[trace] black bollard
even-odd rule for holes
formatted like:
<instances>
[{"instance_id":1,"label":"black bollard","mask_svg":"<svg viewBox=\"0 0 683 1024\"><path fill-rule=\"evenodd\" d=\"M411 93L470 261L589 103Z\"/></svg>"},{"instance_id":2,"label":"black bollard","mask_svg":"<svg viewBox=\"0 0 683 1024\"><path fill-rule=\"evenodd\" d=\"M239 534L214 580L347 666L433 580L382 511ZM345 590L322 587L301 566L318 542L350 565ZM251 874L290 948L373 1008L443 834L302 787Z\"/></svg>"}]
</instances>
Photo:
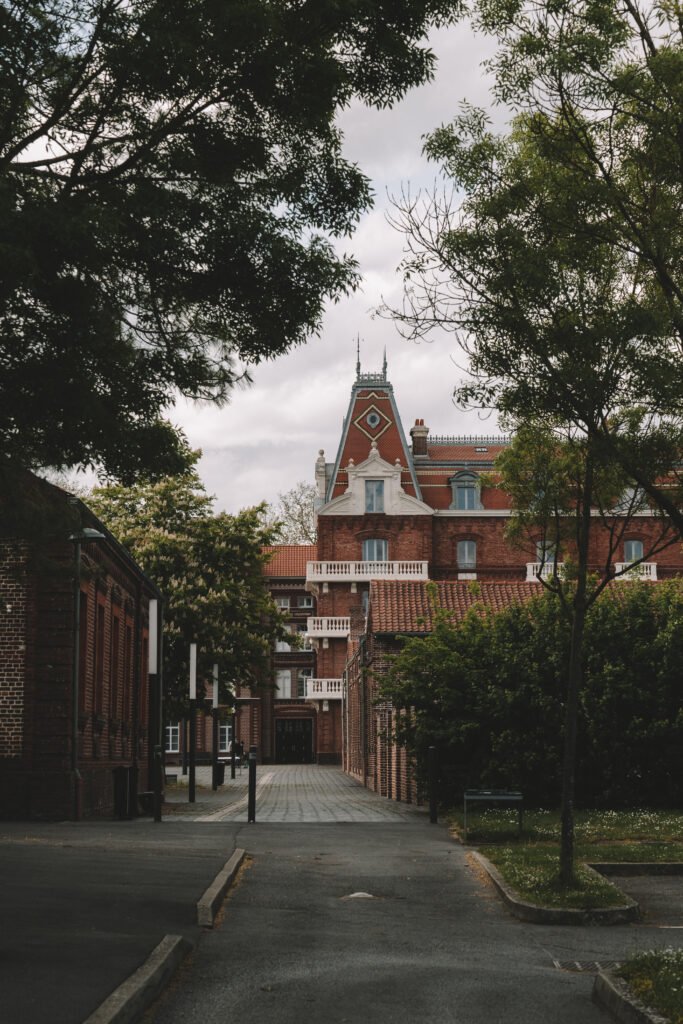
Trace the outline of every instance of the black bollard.
<instances>
[{"instance_id":1,"label":"black bollard","mask_svg":"<svg viewBox=\"0 0 683 1024\"><path fill-rule=\"evenodd\" d=\"M212 712L212 790L216 791L218 787L218 766L219 762L218 758L219 736L219 730L218 709L213 707Z\"/></svg>"},{"instance_id":2,"label":"black bollard","mask_svg":"<svg viewBox=\"0 0 683 1024\"><path fill-rule=\"evenodd\" d=\"M430 823L437 823L437 754L435 745L428 748L428 783Z\"/></svg>"},{"instance_id":3,"label":"black bollard","mask_svg":"<svg viewBox=\"0 0 683 1024\"><path fill-rule=\"evenodd\" d=\"M162 822L162 793L163 783L162 776L163 766L161 745L156 744L154 748L153 771L153 792L154 822Z\"/></svg>"},{"instance_id":4,"label":"black bollard","mask_svg":"<svg viewBox=\"0 0 683 1024\"><path fill-rule=\"evenodd\" d=\"M189 744L190 748L189 753L189 802L194 803L195 799L196 771L196 699L191 699L190 704L190 740Z\"/></svg>"},{"instance_id":5,"label":"black bollard","mask_svg":"<svg viewBox=\"0 0 683 1024\"><path fill-rule=\"evenodd\" d=\"M256 818L256 746L252 745L249 750L249 765L248 788L248 822L255 822Z\"/></svg>"}]
</instances>

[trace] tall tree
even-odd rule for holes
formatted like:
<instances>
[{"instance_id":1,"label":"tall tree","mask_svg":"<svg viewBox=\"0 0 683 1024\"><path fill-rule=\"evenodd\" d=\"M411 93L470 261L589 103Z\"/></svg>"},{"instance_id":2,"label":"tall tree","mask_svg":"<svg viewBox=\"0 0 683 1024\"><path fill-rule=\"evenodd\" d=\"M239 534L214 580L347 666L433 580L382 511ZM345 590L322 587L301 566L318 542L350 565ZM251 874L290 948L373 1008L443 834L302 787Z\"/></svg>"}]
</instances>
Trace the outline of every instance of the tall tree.
<instances>
[{"instance_id":1,"label":"tall tree","mask_svg":"<svg viewBox=\"0 0 683 1024\"><path fill-rule=\"evenodd\" d=\"M595 437L570 429L559 430L547 421L521 424L509 448L496 460L502 487L512 498L512 514L508 535L522 545L531 543L538 566L537 576L544 587L556 595L568 626L564 699L561 812L560 883L566 886L574 881L574 809L576 790L579 699L584 682L585 640L588 612L610 581L633 571L679 538L668 519L659 517L644 524L635 517L645 510L642 492L628 487L630 480ZM626 536L636 530L643 550L638 558L626 563L618 557ZM605 552L598 562L596 551Z\"/></svg>"},{"instance_id":2,"label":"tall tree","mask_svg":"<svg viewBox=\"0 0 683 1024\"><path fill-rule=\"evenodd\" d=\"M231 0L14 0L0 4L0 453L29 465L100 465L123 480L146 471L178 470L182 463L176 436L160 416L175 394L224 402L247 365L285 351L319 329L324 303L357 285L357 267L351 256L337 256L331 238L347 235L371 201L367 178L344 157L335 115L355 96L374 106L389 105L431 75L434 59L423 40L428 26L453 20L460 0L315 0Z\"/></svg>"},{"instance_id":3,"label":"tall tree","mask_svg":"<svg viewBox=\"0 0 683 1024\"><path fill-rule=\"evenodd\" d=\"M206 494L194 467L183 474L155 482L140 482L129 487L114 484L94 490L86 501L161 590L165 601L164 646L165 712L177 715L186 707L188 697L189 643L198 644L198 671L208 681L213 664L218 662L224 700L236 681L248 685L257 684L264 669L268 667L273 641L285 637L281 618L264 584L262 547L272 542L272 531L263 525L263 506L242 511L236 516L212 512L213 499Z\"/></svg>"},{"instance_id":4,"label":"tall tree","mask_svg":"<svg viewBox=\"0 0 683 1024\"><path fill-rule=\"evenodd\" d=\"M676 432L683 405L683 23L680 0L513 0L473 0L471 7L481 28L497 37L499 48L491 63L497 98L525 115L536 146L548 166L563 167L573 181L569 197L575 212L570 234L582 238L585 251L608 245L638 271L631 301L645 312L641 325L633 325L632 347L638 360L639 400L660 420L663 446L668 446L672 427ZM597 426L613 455L683 531L683 515L678 495L642 469L648 463L648 450L660 444L651 434L642 451L605 416ZM658 341L647 322L654 307L663 330Z\"/></svg>"},{"instance_id":5,"label":"tall tree","mask_svg":"<svg viewBox=\"0 0 683 1024\"><path fill-rule=\"evenodd\" d=\"M458 206L437 196L424 204L405 198L396 218L410 248L403 267L407 283L405 306L394 314L409 334L417 337L440 325L455 331L469 358L470 378L456 390L460 401L503 411L517 421L532 424L526 439L540 443L539 425L560 425L571 443L571 459L555 476L555 484L564 480L564 492L552 494L561 516L571 515L574 524L576 569L571 597L565 604L573 633L566 663L567 699L561 876L564 885L571 879L573 844L573 789L576 713L586 612L591 600L588 577L593 508L598 504L609 462L604 427L624 445L649 487L657 487L677 461L682 430L673 422L664 431L659 420L634 407L640 398L653 354L669 350L672 323L657 294L644 287L641 262L614 244L613 238L596 236L588 247L583 224L606 216L604 199L577 143L573 147L573 161L555 162L549 158L528 115L518 117L508 137L494 137L482 112L467 108L454 123L432 134L427 143L428 153L440 162L464 197ZM634 473L622 473L622 486L634 483Z\"/></svg>"},{"instance_id":6,"label":"tall tree","mask_svg":"<svg viewBox=\"0 0 683 1024\"><path fill-rule=\"evenodd\" d=\"M316 517L316 506L317 492L315 486L299 480L290 490L279 494L277 502L269 506L266 515L266 523L278 529L278 539L281 543L292 544L314 544L317 536Z\"/></svg>"}]
</instances>

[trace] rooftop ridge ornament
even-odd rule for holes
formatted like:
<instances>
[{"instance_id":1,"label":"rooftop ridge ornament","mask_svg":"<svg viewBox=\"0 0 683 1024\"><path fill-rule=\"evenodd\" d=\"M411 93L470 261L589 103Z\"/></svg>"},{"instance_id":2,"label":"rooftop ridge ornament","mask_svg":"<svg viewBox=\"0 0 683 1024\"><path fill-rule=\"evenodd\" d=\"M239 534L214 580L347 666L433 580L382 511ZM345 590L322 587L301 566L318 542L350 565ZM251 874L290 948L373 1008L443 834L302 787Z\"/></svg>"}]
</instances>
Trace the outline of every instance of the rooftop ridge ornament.
<instances>
[{"instance_id":1,"label":"rooftop ridge ornament","mask_svg":"<svg viewBox=\"0 0 683 1024\"><path fill-rule=\"evenodd\" d=\"M506 435L492 436L443 435L429 435L427 443L430 445L462 445L473 446L498 445L507 445L511 443L511 437Z\"/></svg>"},{"instance_id":2,"label":"rooftop ridge ornament","mask_svg":"<svg viewBox=\"0 0 683 1024\"><path fill-rule=\"evenodd\" d=\"M360 349L360 336L357 334L357 351L356 374L356 384L364 386L371 385L387 385L387 366L386 345L384 348L382 368L380 372L368 373L361 372Z\"/></svg>"}]
</instances>

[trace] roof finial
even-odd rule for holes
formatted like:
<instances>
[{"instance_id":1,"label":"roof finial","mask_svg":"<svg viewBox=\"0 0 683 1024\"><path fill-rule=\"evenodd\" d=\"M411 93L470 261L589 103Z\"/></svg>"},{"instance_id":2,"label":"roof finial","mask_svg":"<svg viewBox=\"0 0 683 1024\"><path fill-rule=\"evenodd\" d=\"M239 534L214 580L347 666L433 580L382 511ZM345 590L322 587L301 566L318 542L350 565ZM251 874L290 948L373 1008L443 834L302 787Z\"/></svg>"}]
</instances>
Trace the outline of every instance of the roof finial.
<instances>
[{"instance_id":1,"label":"roof finial","mask_svg":"<svg viewBox=\"0 0 683 1024\"><path fill-rule=\"evenodd\" d=\"M384 347L383 368L383 375L386 381L387 371L387 363L386 346Z\"/></svg>"},{"instance_id":2,"label":"roof finial","mask_svg":"<svg viewBox=\"0 0 683 1024\"><path fill-rule=\"evenodd\" d=\"M361 368L360 357L360 336L358 333L357 338L357 359L356 370L357 380L360 379Z\"/></svg>"}]
</instances>

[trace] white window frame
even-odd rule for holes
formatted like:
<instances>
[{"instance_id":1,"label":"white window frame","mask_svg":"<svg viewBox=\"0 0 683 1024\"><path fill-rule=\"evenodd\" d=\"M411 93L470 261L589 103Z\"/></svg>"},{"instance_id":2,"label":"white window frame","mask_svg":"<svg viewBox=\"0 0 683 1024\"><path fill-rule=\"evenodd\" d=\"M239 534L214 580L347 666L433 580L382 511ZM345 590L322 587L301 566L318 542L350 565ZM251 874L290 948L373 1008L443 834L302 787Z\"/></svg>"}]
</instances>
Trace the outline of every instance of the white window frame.
<instances>
[{"instance_id":1,"label":"white window frame","mask_svg":"<svg viewBox=\"0 0 683 1024\"><path fill-rule=\"evenodd\" d=\"M275 653L290 653L292 649L291 645L288 641L282 640L275 640ZM283 627L286 632L290 634L292 633L292 626L288 624Z\"/></svg>"},{"instance_id":2,"label":"white window frame","mask_svg":"<svg viewBox=\"0 0 683 1024\"><path fill-rule=\"evenodd\" d=\"M219 753L227 753L231 749L230 744L232 737L232 723L219 723Z\"/></svg>"},{"instance_id":3,"label":"white window frame","mask_svg":"<svg viewBox=\"0 0 683 1024\"><path fill-rule=\"evenodd\" d=\"M297 670L296 684L297 692L297 697L301 698L305 698L307 694L306 680L312 678L313 674L313 668L301 668Z\"/></svg>"},{"instance_id":4,"label":"white window frame","mask_svg":"<svg viewBox=\"0 0 683 1024\"><path fill-rule=\"evenodd\" d=\"M312 609L314 605L314 600L312 595L299 595L297 599L297 607L299 608Z\"/></svg>"},{"instance_id":5,"label":"white window frame","mask_svg":"<svg viewBox=\"0 0 683 1024\"><path fill-rule=\"evenodd\" d=\"M169 724L165 727L165 753L180 753L180 722Z\"/></svg>"},{"instance_id":6,"label":"white window frame","mask_svg":"<svg viewBox=\"0 0 683 1024\"><path fill-rule=\"evenodd\" d=\"M300 623L296 625L296 634L301 637L303 641L302 650L309 651L313 649L311 639L307 636L308 628L307 624Z\"/></svg>"},{"instance_id":7,"label":"white window frame","mask_svg":"<svg viewBox=\"0 0 683 1024\"><path fill-rule=\"evenodd\" d=\"M537 563L549 566L554 565L557 553L557 546L554 542L546 540L538 540L536 543L536 559Z\"/></svg>"},{"instance_id":8,"label":"white window frame","mask_svg":"<svg viewBox=\"0 0 683 1024\"><path fill-rule=\"evenodd\" d=\"M369 538L362 541L362 561L369 562L381 562L388 561L388 540L380 538Z\"/></svg>"},{"instance_id":9,"label":"white window frame","mask_svg":"<svg viewBox=\"0 0 683 1024\"><path fill-rule=\"evenodd\" d=\"M365 479L365 513L384 513L384 479Z\"/></svg>"},{"instance_id":10,"label":"white window frame","mask_svg":"<svg viewBox=\"0 0 683 1024\"><path fill-rule=\"evenodd\" d=\"M468 471L464 471L451 478L450 482L452 489L452 499L451 508L458 511L475 511L481 509L481 481L477 474Z\"/></svg>"},{"instance_id":11,"label":"white window frame","mask_svg":"<svg viewBox=\"0 0 683 1024\"><path fill-rule=\"evenodd\" d=\"M276 595L274 599L276 606L281 610L285 611L290 609L290 597L287 595Z\"/></svg>"},{"instance_id":12,"label":"white window frame","mask_svg":"<svg viewBox=\"0 0 683 1024\"><path fill-rule=\"evenodd\" d=\"M275 672L275 699L291 699L291 669L277 669Z\"/></svg>"},{"instance_id":13,"label":"white window frame","mask_svg":"<svg viewBox=\"0 0 683 1024\"><path fill-rule=\"evenodd\" d=\"M458 540L456 550L457 566L459 570L466 571L471 571L475 569L477 564L477 542L470 539Z\"/></svg>"},{"instance_id":14,"label":"white window frame","mask_svg":"<svg viewBox=\"0 0 683 1024\"><path fill-rule=\"evenodd\" d=\"M644 556L644 546L642 540L638 539L629 539L624 542L624 561L629 564L642 560ZM639 546L639 554L634 554L632 550L634 546Z\"/></svg>"}]
</instances>

